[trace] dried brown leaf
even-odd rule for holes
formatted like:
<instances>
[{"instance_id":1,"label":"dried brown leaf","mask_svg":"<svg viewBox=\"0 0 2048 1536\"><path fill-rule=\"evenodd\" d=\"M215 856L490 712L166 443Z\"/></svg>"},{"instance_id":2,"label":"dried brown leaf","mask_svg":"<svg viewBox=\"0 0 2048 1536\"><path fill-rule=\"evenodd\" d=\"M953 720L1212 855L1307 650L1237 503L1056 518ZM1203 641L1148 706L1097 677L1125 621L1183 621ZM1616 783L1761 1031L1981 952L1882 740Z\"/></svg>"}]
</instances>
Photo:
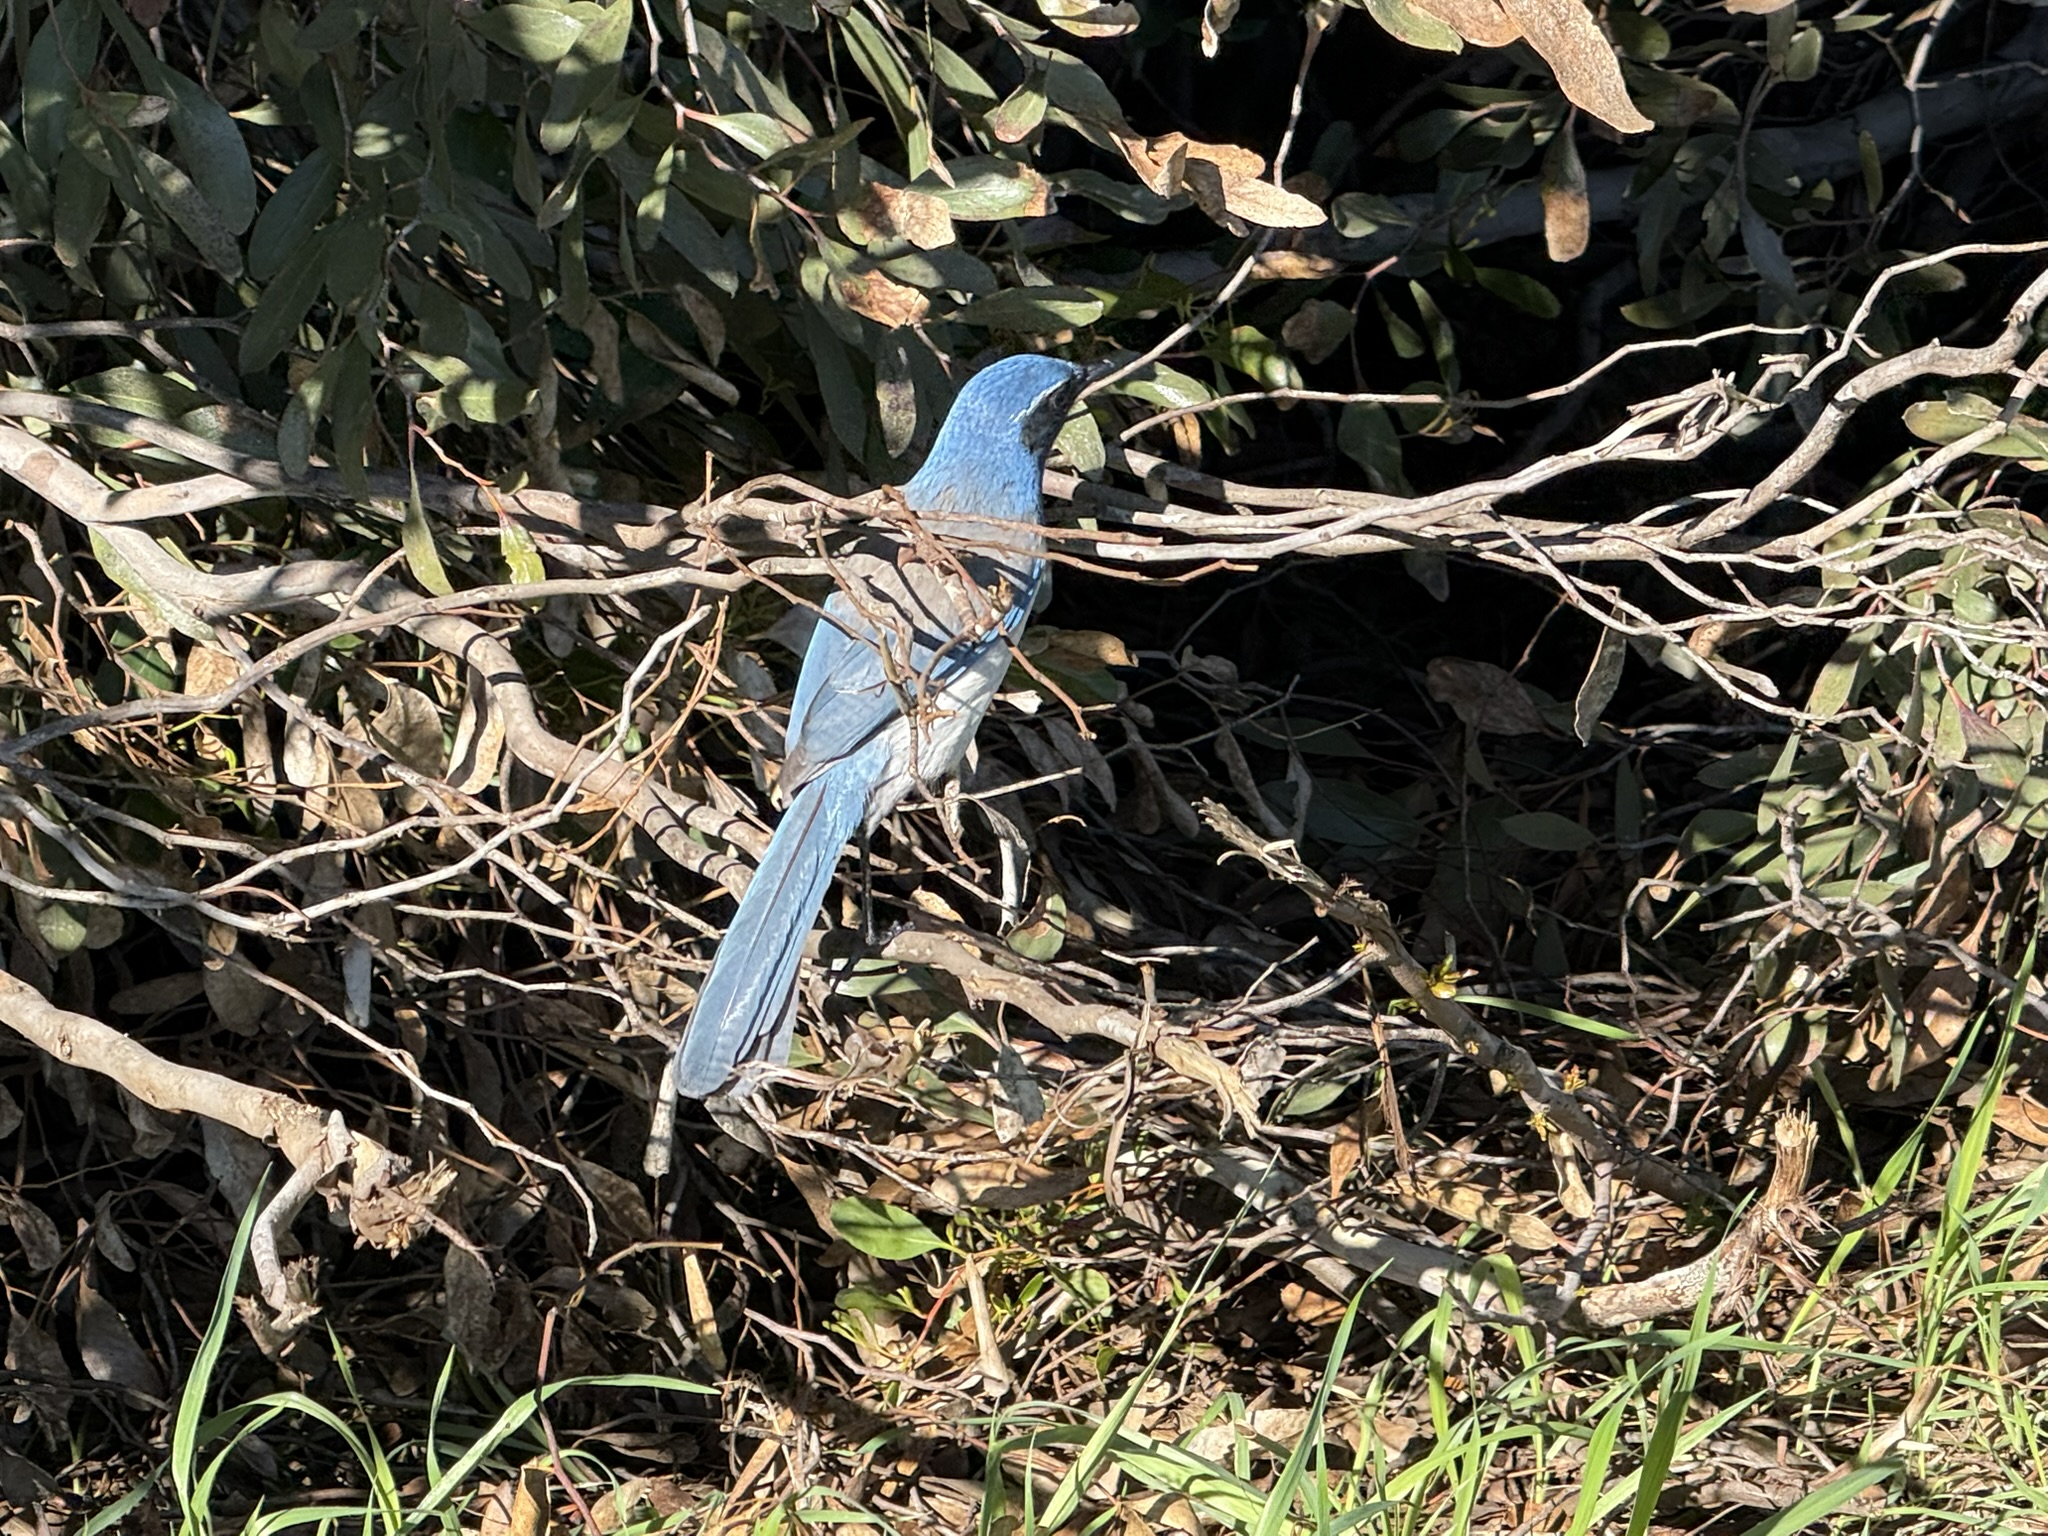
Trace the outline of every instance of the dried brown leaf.
<instances>
[{"instance_id":1,"label":"dried brown leaf","mask_svg":"<svg viewBox=\"0 0 2048 1536\"><path fill-rule=\"evenodd\" d=\"M2048 1148L2048 1104L2023 1087L2004 1091L1993 1107L1994 1122L2000 1128L2032 1146Z\"/></svg>"},{"instance_id":2,"label":"dried brown leaf","mask_svg":"<svg viewBox=\"0 0 2048 1536\"><path fill-rule=\"evenodd\" d=\"M1627 94L1613 46L1581 0L1501 0L1505 12L1551 68L1568 100L1623 133L1647 132L1655 125L1637 109Z\"/></svg>"},{"instance_id":3,"label":"dried brown leaf","mask_svg":"<svg viewBox=\"0 0 2048 1536\"><path fill-rule=\"evenodd\" d=\"M36 1273L47 1273L63 1259L64 1246L59 1230L53 1220L35 1204L13 1189L0 1189L0 1209L4 1211L31 1270Z\"/></svg>"},{"instance_id":4,"label":"dried brown leaf","mask_svg":"<svg viewBox=\"0 0 2048 1536\"><path fill-rule=\"evenodd\" d=\"M184 682L185 691L195 695L205 696L219 692L232 684L241 674L241 664L231 655L212 647L195 643L191 646L186 659Z\"/></svg>"},{"instance_id":5,"label":"dried brown leaf","mask_svg":"<svg viewBox=\"0 0 2048 1536\"><path fill-rule=\"evenodd\" d=\"M439 708L431 697L418 689L396 681L384 680L385 700L382 708L368 722L369 739L400 763L424 775L439 778L445 775L447 755Z\"/></svg>"},{"instance_id":6,"label":"dried brown leaf","mask_svg":"<svg viewBox=\"0 0 2048 1536\"><path fill-rule=\"evenodd\" d=\"M1186 136L1176 132L1156 138L1137 136L1120 136L1118 142L1127 161L1147 189L1162 197L1174 196L1181 188L1189 146Z\"/></svg>"},{"instance_id":7,"label":"dried brown leaf","mask_svg":"<svg viewBox=\"0 0 2048 1536\"><path fill-rule=\"evenodd\" d=\"M160 1400L165 1390L163 1380L153 1360L140 1346L115 1306L91 1285L87 1274L81 1271L77 1283L75 1316L79 1354L92 1379Z\"/></svg>"},{"instance_id":8,"label":"dried brown leaf","mask_svg":"<svg viewBox=\"0 0 2048 1536\"><path fill-rule=\"evenodd\" d=\"M505 724L488 684L472 671L457 720L450 760L449 781L461 793L472 794L484 788L497 776L504 750Z\"/></svg>"},{"instance_id":9,"label":"dried brown leaf","mask_svg":"<svg viewBox=\"0 0 2048 1536\"><path fill-rule=\"evenodd\" d=\"M577 1175L586 1185L601 1214L616 1233L630 1243L650 1241L654 1235L653 1221L640 1190L632 1181L599 1164L578 1158L574 1164Z\"/></svg>"},{"instance_id":10,"label":"dried brown leaf","mask_svg":"<svg viewBox=\"0 0 2048 1536\"><path fill-rule=\"evenodd\" d=\"M1205 0L1201 20L1201 45L1204 57L1215 58L1222 37L1232 24L1240 7L1241 0Z\"/></svg>"},{"instance_id":11,"label":"dried brown leaf","mask_svg":"<svg viewBox=\"0 0 2048 1536\"><path fill-rule=\"evenodd\" d=\"M1551 260L1559 264L1573 260L1586 251L1590 238L1590 205L1585 169L1576 147L1570 120L1554 136L1544 158L1540 190L1544 216L1546 247Z\"/></svg>"},{"instance_id":12,"label":"dried brown leaf","mask_svg":"<svg viewBox=\"0 0 2048 1536\"><path fill-rule=\"evenodd\" d=\"M1308 1289L1297 1283L1289 1282L1283 1286L1280 1295L1282 1312L1289 1320L1306 1327L1323 1327L1333 1325L1341 1319L1347 1309L1344 1302L1321 1292Z\"/></svg>"},{"instance_id":13,"label":"dried brown leaf","mask_svg":"<svg viewBox=\"0 0 2048 1536\"><path fill-rule=\"evenodd\" d=\"M10 1313L4 1365L24 1403L16 1411L16 1422L32 1414L52 1441L62 1441L74 1397L70 1368L53 1336L22 1313Z\"/></svg>"},{"instance_id":14,"label":"dried brown leaf","mask_svg":"<svg viewBox=\"0 0 2048 1536\"><path fill-rule=\"evenodd\" d=\"M1268 251L1259 256L1253 267L1253 278L1264 281L1313 281L1333 276L1342 265L1332 258L1298 251Z\"/></svg>"},{"instance_id":15,"label":"dried brown leaf","mask_svg":"<svg viewBox=\"0 0 2048 1536\"><path fill-rule=\"evenodd\" d=\"M908 240L920 250L942 249L956 243L951 214L943 200L927 192L875 183L870 188L872 203L865 211L876 224Z\"/></svg>"},{"instance_id":16,"label":"dried brown leaf","mask_svg":"<svg viewBox=\"0 0 2048 1536\"><path fill-rule=\"evenodd\" d=\"M929 301L921 291L876 272L841 274L837 279L837 288L841 299L848 309L891 329L920 323L929 311Z\"/></svg>"},{"instance_id":17,"label":"dried brown leaf","mask_svg":"<svg viewBox=\"0 0 2048 1536\"><path fill-rule=\"evenodd\" d=\"M1316 228L1328 221L1325 211L1307 198L1258 177L1225 181L1221 189L1224 206L1229 213L1249 224L1269 228ZM1194 172L1208 162L1194 162L1191 167L1190 186L1200 202L1203 195L1196 185Z\"/></svg>"},{"instance_id":18,"label":"dried brown leaf","mask_svg":"<svg viewBox=\"0 0 2048 1536\"><path fill-rule=\"evenodd\" d=\"M449 1243L443 1260L443 1336L460 1350L473 1369L487 1379L502 1364L509 1346L494 1306L495 1286L490 1270L479 1255L457 1244Z\"/></svg>"}]
</instances>

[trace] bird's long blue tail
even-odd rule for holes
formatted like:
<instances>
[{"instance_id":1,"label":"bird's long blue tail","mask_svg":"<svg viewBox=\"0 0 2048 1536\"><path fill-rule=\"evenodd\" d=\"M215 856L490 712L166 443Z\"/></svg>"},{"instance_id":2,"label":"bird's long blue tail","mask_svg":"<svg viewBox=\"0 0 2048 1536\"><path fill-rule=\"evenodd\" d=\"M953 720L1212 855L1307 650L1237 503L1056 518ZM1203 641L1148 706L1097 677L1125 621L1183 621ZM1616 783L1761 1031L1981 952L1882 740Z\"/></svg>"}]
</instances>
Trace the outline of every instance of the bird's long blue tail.
<instances>
[{"instance_id":1,"label":"bird's long blue tail","mask_svg":"<svg viewBox=\"0 0 2048 1536\"><path fill-rule=\"evenodd\" d=\"M682 1097L701 1099L722 1089L739 1063L760 1055L764 1043L780 1032L791 1007L804 945L844 847L863 819L870 777L860 756L836 763L802 788L784 815L716 953L676 1057L675 1084Z\"/></svg>"}]
</instances>

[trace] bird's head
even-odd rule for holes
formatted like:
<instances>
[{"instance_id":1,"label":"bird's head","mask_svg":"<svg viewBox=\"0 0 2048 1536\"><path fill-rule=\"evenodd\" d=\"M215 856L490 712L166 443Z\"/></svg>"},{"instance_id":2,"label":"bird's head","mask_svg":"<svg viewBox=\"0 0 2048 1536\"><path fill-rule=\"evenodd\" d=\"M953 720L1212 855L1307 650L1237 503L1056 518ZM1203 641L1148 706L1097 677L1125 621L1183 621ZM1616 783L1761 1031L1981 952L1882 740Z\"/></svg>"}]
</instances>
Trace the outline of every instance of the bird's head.
<instances>
[{"instance_id":1,"label":"bird's head","mask_svg":"<svg viewBox=\"0 0 2048 1536\"><path fill-rule=\"evenodd\" d=\"M955 401L934 442L930 457L936 459L956 454L1001 454L1022 451L1041 464L1055 441L1093 370L1052 356L1027 353L1004 358L969 378Z\"/></svg>"}]
</instances>

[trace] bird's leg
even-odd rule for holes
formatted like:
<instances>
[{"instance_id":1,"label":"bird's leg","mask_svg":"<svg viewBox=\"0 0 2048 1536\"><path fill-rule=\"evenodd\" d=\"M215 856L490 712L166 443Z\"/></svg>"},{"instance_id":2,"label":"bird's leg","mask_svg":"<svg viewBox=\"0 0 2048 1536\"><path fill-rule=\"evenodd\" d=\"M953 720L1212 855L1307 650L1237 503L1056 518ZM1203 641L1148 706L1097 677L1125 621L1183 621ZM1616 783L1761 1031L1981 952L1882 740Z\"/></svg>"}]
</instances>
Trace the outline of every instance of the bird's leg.
<instances>
[{"instance_id":1,"label":"bird's leg","mask_svg":"<svg viewBox=\"0 0 2048 1536\"><path fill-rule=\"evenodd\" d=\"M876 931L874 922L871 850L871 836L863 835L859 845L861 939L862 951L872 951L876 946Z\"/></svg>"}]
</instances>

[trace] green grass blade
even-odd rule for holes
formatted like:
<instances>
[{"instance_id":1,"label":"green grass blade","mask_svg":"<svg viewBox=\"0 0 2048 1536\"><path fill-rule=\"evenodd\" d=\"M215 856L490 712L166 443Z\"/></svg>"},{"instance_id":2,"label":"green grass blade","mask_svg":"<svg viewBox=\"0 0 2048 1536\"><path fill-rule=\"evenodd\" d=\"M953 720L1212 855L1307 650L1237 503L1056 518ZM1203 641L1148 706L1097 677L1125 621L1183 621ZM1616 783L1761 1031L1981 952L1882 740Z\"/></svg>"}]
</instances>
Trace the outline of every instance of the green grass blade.
<instances>
[{"instance_id":1,"label":"green grass blade","mask_svg":"<svg viewBox=\"0 0 2048 1536\"><path fill-rule=\"evenodd\" d=\"M257 1216L264 1202L268 1182L267 1173L259 1181L236 1232L208 1326L193 1357L173 1419L169 1468L184 1530L205 1529L205 1518L194 1503L195 1478L194 1469L199 1442L196 1434L233 1315L237 1285Z\"/></svg>"},{"instance_id":2,"label":"green grass blade","mask_svg":"<svg viewBox=\"0 0 2048 1536\"><path fill-rule=\"evenodd\" d=\"M1883 1460L1855 1468L1822 1484L1791 1505L1747 1529L1742 1536L1791 1536L1828 1517L1854 1499L1867 1488L1902 1471L1903 1464L1895 1460Z\"/></svg>"}]
</instances>

